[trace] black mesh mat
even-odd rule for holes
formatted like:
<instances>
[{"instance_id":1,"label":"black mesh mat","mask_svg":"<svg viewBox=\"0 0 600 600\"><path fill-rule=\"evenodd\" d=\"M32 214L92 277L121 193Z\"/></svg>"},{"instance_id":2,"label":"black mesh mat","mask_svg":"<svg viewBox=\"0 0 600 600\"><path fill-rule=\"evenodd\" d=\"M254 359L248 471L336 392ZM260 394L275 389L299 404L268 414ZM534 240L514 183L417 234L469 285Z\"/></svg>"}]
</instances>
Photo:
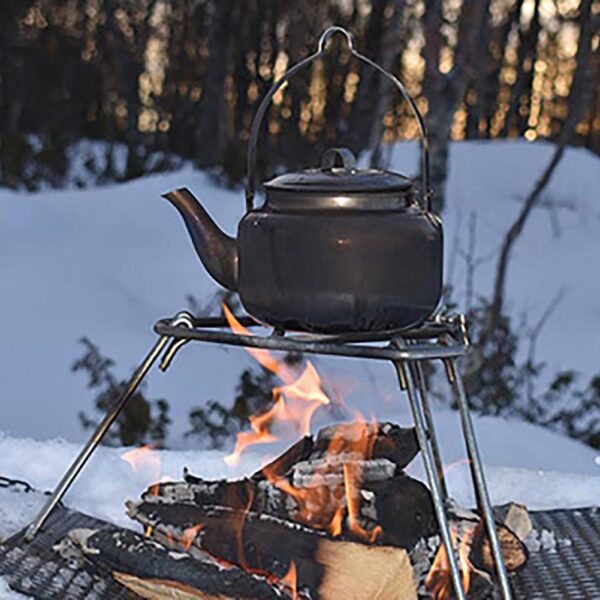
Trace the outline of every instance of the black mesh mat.
<instances>
[{"instance_id":1,"label":"black mesh mat","mask_svg":"<svg viewBox=\"0 0 600 600\"><path fill-rule=\"evenodd\" d=\"M564 600L600 600L600 507L589 509L541 511L531 513L539 548L532 548L527 565L520 572L510 575L515 599ZM129 600L140 598L115 582L107 571L89 562L69 561L59 556L51 547L74 528L111 529L112 525L78 512L58 507L50 517L42 532L29 545L23 541L22 531L0 545L0 575L6 578L12 588L37 599L92 600Z\"/></svg>"},{"instance_id":2,"label":"black mesh mat","mask_svg":"<svg viewBox=\"0 0 600 600\"><path fill-rule=\"evenodd\" d=\"M75 511L57 507L50 516L43 529L30 544L23 540L24 531L19 532L0 545L0 575L7 580L11 588L33 598L48 600L58 599L63 600L139 600L139 596L129 591L113 579L109 573L98 566L87 561L73 561L62 558L52 547L70 531L77 528L110 529L115 527L108 523Z\"/></svg>"},{"instance_id":3,"label":"black mesh mat","mask_svg":"<svg viewBox=\"0 0 600 600\"><path fill-rule=\"evenodd\" d=\"M527 564L520 572L513 574L511 581L516 598L555 600L563 599L576 600L600 600L600 507L575 510L559 510L532 512L531 517L536 533L536 538L540 543L540 549L532 549Z\"/></svg>"}]
</instances>

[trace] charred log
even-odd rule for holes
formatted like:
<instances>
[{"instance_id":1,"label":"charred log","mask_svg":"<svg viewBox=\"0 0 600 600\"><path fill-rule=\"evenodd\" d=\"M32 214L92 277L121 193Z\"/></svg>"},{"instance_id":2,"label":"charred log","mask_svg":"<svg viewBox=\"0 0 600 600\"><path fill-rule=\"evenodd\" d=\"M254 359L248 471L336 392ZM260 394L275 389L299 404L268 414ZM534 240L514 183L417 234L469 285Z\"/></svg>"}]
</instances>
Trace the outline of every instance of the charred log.
<instances>
[{"instance_id":1,"label":"charred log","mask_svg":"<svg viewBox=\"0 0 600 600\"><path fill-rule=\"evenodd\" d=\"M152 486L141 498L146 505L194 506L201 508L216 507L250 511L306 525L319 530L328 529L338 512L340 532L347 539L365 541L365 535L378 529L382 532L373 538L382 543L409 549L420 539L437 533L437 527L431 494L425 485L403 473L388 478L362 482L352 491L358 527L353 528L349 518L348 502L342 472L332 480L321 479L314 485L306 487L296 486L284 479L273 484L268 481L255 482L249 479L234 481L206 481L193 477L195 483L171 482Z\"/></svg>"},{"instance_id":2,"label":"charred log","mask_svg":"<svg viewBox=\"0 0 600 600\"><path fill-rule=\"evenodd\" d=\"M232 565L227 567L219 564L207 555L201 556L197 553L195 558L182 551L175 552L148 538L129 530L105 531L80 529L71 531L68 538L88 560L108 567L117 581L143 598L153 599L170 598L177 600L217 598L221 600L238 599L281 599L281 594L264 579Z\"/></svg>"},{"instance_id":3,"label":"charred log","mask_svg":"<svg viewBox=\"0 0 600 600\"><path fill-rule=\"evenodd\" d=\"M319 431L310 455L309 460L332 454L342 454L358 447L368 448L368 459L388 459L400 469L404 468L418 455L419 447L414 428L404 428L388 422L378 423L379 424L366 426L361 423L340 424L328 427Z\"/></svg>"},{"instance_id":4,"label":"charred log","mask_svg":"<svg viewBox=\"0 0 600 600\"><path fill-rule=\"evenodd\" d=\"M188 552L193 556L207 552L228 563L240 566L250 572L281 580L291 572L295 573L299 593L324 600L352 597L358 600L376 598L383 600L401 598L416 599L416 591L409 555L404 549L387 546L371 546L332 539L324 534L303 526L246 511L221 508L203 508L187 504L151 504L143 502L139 504L128 503L128 515L151 531L151 536L162 544L179 550L189 544ZM193 540L185 534L191 530L198 531Z\"/></svg>"},{"instance_id":5,"label":"charred log","mask_svg":"<svg viewBox=\"0 0 600 600\"><path fill-rule=\"evenodd\" d=\"M496 524L496 530L499 540L503 557L506 567L509 572L515 571L522 567L527 561L528 557L527 547L509 528L501 524ZM470 561L478 568L483 568L492 574L494 571L495 565L491 549L490 541L482 521L480 521L474 531L470 554Z\"/></svg>"},{"instance_id":6,"label":"charred log","mask_svg":"<svg viewBox=\"0 0 600 600\"><path fill-rule=\"evenodd\" d=\"M477 513L467 510L454 508L452 520L459 533L459 539L467 535L470 541L470 551L469 558L474 566L479 569L483 569L490 573L494 573L495 566L488 534L483 521ZM496 521L496 531L500 544L503 557L508 572L516 571L527 562L528 554L527 548L519 536L503 523Z\"/></svg>"}]
</instances>

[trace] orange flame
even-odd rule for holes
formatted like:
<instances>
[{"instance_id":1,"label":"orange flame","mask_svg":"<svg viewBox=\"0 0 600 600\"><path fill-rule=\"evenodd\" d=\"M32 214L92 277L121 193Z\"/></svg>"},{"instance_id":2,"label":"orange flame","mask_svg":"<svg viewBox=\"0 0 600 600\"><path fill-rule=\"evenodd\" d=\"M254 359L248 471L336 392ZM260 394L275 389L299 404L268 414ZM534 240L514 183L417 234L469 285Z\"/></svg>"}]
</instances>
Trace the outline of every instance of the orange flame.
<instances>
[{"instance_id":1,"label":"orange flame","mask_svg":"<svg viewBox=\"0 0 600 600\"><path fill-rule=\"evenodd\" d=\"M452 583L448 558L444 544L441 542L432 565L425 581L425 586L435 600L446 600L451 597ZM468 557L471 543L471 532L467 531L462 538L459 547L459 567L461 574L463 590L468 594L470 586L472 566ZM456 527L451 531L452 547L456 549L457 536L456 531Z\"/></svg>"},{"instance_id":2,"label":"orange flame","mask_svg":"<svg viewBox=\"0 0 600 600\"><path fill-rule=\"evenodd\" d=\"M309 433L312 416L319 407L331 403L323 390L321 380L313 364L309 360L300 376L284 362L273 357L269 351L263 349L247 348L247 350L260 364L278 377L284 385L273 389L274 405L267 411L259 415L251 415L249 419L252 431L238 433L234 450L225 460L230 465L238 464L241 453L249 446L275 442L279 438L273 433L273 429L292 429L294 434L302 436ZM232 330L237 334L251 335L249 331L240 324L224 303L223 308L227 320Z\"/></svg>"},{"instance_id":3,"label":"orange flame","mask_svg":"<svg viewBox=\"0 0 600 600\"><path fill-rule=\"evenodd\" d=\"M289 367L285 362L278 360L266 349L252 348L245 348L250 355L260 364L268 370L276 375L286 384L292 383L296 377L294 370ZM252 336L251 332L242 325L236 318L224 302L222 306L227 322L234 333L241 335Z\"/></svg>"},{"instance_id":4,"label":"orange flame","mask_svg":"<svg viewBox=\"0 0 600 600\"><path fill-rule=\"evenodd\" d=\"M282 583L287 586L291 590L292 594L292 600L298 600L297 581L297 571L296 566L294 561L291 561L290 568L285 576L281 580Z\"/></svg>"},{"instance_id":5,"label":"orange flame","mask_svg":"<svg viewBox=\"0 0 600 600\"><path fill-rule=\"evenodd\" d=\"M334 460L330 465L326 460L315 470L310 479L297 488L284 477L272 471L267 467L263 468L263 473L273 485L296 500L298 507L298 512L294 519L314 528L327 530L334 537L342 536L345 521L350 532L368 543L374 543L384 531L378 526L371 530L364 529L360 524L360 487L362 476L361 460L368 460L372 455L373 444L376 438L377 424L371 426L364 421L350 425L343 425L334 434L328 445L326 455ZM339 475L342 470L339 484L323 484L323 480L332 475ZM335 462L335 455L352 456L352 460L345 461L341 464Z\"/></svg>"},{"instance_id":6,"label":"orange flame","mask_svg":"<svg viewBox=\"0 0 600 600\"><path fill-rule=\"evenodd\" d=\"M122 454L121 458L129 464L134 472L138 473L155 481L158 481L161 475L161 462L159 453L155 451L153 445L146 445L130 450ZM158 493L158 489L156 486L156 493Z\"/></svg>"},{"instance_id":7,"label":"orange flame","mask_svg":"<svg viewBox=\"0 0 600 600\"><path fill-rule=\"evenodd\" d=\"M471 580L471 574L474 569L469 559L471 544L472 530L465 532L461 541L459 549L459 566L461 571L463 588L467 595L470 588Z\"/></svg>"},{"instance_id":8,"label":"orange flame","mask_svg":"<svg viewBox=\"0 0 600 600\"><path fill-rule=\"evenodd\" d=\"M362 478L362 467L360 462L371 458L377 434L377 423L368 424L360 414L355 411L356 424L343 425L331 436L325 456L334 458L330 464L326 459L311 475L310 480L294 485L273 466L263 468L263 474L276 487L296 500L298 511L294 519L315 528L326 530L335 537L343 535L345 522L350 532L368 543L374 543L383 532L380 526L368 531L360 525L360 486ZM247 348L248 352L264 367L276 375L285 384L273 390L274 404L267 412L249 417L251 430L238 434L233 452L224 459L231 465L238 463L241 453L249 446L277 441L280 430L291 431L297 436L309 435L312 416L319 407L330 404L330 399L324 391L321 379L312 363L308 360L300 376L284 362L273 357L269 351L263 349ZM223 305L224 314L232 330L237 334L252 335L236 319L227 306ZM325 476L330 482L324 485Z\"/></svg>"},{"instance_id":9,"label":"orange flame","mask_svg":"<svg viewBox=\"0 0 600 600\"><path fill-rule=\"evenodd\" d=\"M353 467L348 463L344 463L343 467L344 477L344 484L346 499L348 510L348 527L350 531L359 537L370 543L374 543L383 533L382 527L378 525L371 530L367 530L360 525L359 518L359 514L360 506L357 491L360 485L360 468Z\"/></svg>"},{"instance_id":10,"label":"orange flame","mask_svg":"<svg viewBox=\"0 0 600 600\"><path fill-rule=\"evenodd\" d=\"M343 525L345 513L345 510L342 504L340 503L328 528L329 533L334 537L338 537L341 536L343 529Z\"/></svg>"},{"instance_id":11,"label":"orange flame","mask_svg":"<svg viewBox=\"0 0 600 600\"><path fill-rule=\"evenodd\" d=\"M203 526L202 524L199 524L186 528L181 535L180 542L183 547L187 552L196 538L199 532L202 530Z\"/></svg>"}]
</instances>

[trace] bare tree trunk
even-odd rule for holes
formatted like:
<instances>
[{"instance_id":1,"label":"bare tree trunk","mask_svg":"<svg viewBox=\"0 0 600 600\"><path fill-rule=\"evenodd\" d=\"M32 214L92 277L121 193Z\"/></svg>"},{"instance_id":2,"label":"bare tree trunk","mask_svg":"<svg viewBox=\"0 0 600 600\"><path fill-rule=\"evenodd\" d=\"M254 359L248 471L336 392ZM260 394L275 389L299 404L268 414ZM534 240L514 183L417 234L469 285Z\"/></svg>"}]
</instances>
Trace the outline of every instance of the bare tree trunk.
<instances>
[{"instance_id":1,"label":"bare tree trunk","mask_svg":"<svg viewBox=\"0 0 600 600\"><path fill-rule=\"evenodd\" d=\"M480 26L477 36L476 47L478 50L473 60L474 66L473 86L476 96L475 105L473 108L471 116L471 132L468 137L471 138L479 138L481 135L481 121L487 114L488 92L487 88L489 81L490 66L493 65L490 49L491 31L491 24L489 18L483 18L480 22Z\"/></svg>"},{"instance_id":2,"label":"bare tree trunk","mask_svg":"<svg viewBox=\"0 0 600 600\"><path fill-rule=\"evenodd\" d=\"M445 187L448 171L448 146L454 116L464 97L473 69L473 64L478 51L477 40L488 18L490 0L464 0L459 23L458 40L454 58L454 64L449 73L443 74L438 67L441 48L444 43L441 31L443 23L442 0L427 0L424 19L425 37L426 41L424 51L426 65L424 90L429 106L427 120L429 135L431 167L431 185L435 193L433 200L434 207L438 212L443 209L445 201Z\"/></svg>"},{"instance_id":3,"label":"bare tree trunk","mask_svg":"<svg viewBox=\"0 0 600 600\"><path fill-rule=\"evenodd\" d=\"M372 122L374 103L373 89L379 89L378 74L371 67L361 64L359 74L360 78L349 121L350 125L348 132L341 139L343 145L347 146L357 155L365 146L365 140L369 139L369 133ZM385 11L388 1L382 0L374 3L370 14L366 32L363 53L378 63L381 63L383 29Z\"/></svg>"},{"instance_id":4,"label":"bare tree trunk","mask_svg":"<svg viewBox=\"0 0 600 600\"><path fill-rule=\"evenodd\" d=\"M219 162L224 148L225 127L224 118L225 88L227 73L227 63L229 44L231 33L229 29L229 14L231 10L230 4L221 0L212 0L210 7L210 17L208 43L209 58L207 70L202 82L202 95L198 109L198 118L194 134L196 163L200 166L213 166Z\"/></svg>"},{"instance_id":5,"label":"bare tree trunk","mask_svg":"<svg viewBox=\"0 0 600 600\"><path fill-rule=\"evenodd\" d=\"M390 92L396 94L396 89L391 89L390 81L380 75L376 91L376 106L372 117L373 122L369 139L368 148L373 150L370 161L372 166L378 166L381 156L381 139L383 131L383 121L389 100ZM394 62L397 57L401 39L403 24L402 16L404 5L404 0L395 0L392 5L392 14L382 36L381 65L386 71L394 71Z\"/></svg>"},{"instance_id":6,"label":"bare tree trunk","mask_svg":"<svg viewBox=\"0 0 600 600\"><path fill-rule=\"evenodd\" d=\"M505 138L509 133L513 117L517 117L517 126L521 134L523 127L523 119L519 118L518 111L523 93L528 91L530 95L535 63L537 56L537 46L541 25L539 19L540 0L535 0L533 15L527 31L521 31L519 37L519 45L517 63L517 73L515 82L511 90L511 98L509 108L506 114L502 130L500 136Z\"/></svg>"},{"instance_id":7,"label":"bare tree trunk","mask_svg":"<svg viewBox=\"0 0 600 600\"><path fill-rule=\"evenodd\" d=\"M566 148L573 138L576 127L582 117L591 97L593 76L592 69L592 50L591 46L593 31L590 18L592 0L582 0L580 8L580 19L581 27L576 59L576 69L569 93L569 108L558 143L548 164L524 202L519 214L507 232L502 243L496 269L492 300L486 324L478 342L480 351L497 327L502 313L507 272L512 251L517 240L521 234L532 211L536 206L543 192L550 181L555 170L563 156Z\"/></svg>"},{"instance_id":8,"label":"bare tree trunk","mask_svg":"<svg viewBox=\"0 0 600 600\"><path fill-rule=\"evenodd\" d=\"M494 30L491 42L496 48L501 50L498 54L492 53L490 57L494 64L489 76L492 87L488 91L490 96L488 108L486 137L491 137L492 132L491 130L493 118L498 112L501 106L506 102L503 98L504 90L508 91L510 101L512 86L507 82L503 80L501 75L505 62L505 50L509 41L511 32L518 26L524 0L517 0L508 11L505 22Z\"/></svg>"}]
</instances>

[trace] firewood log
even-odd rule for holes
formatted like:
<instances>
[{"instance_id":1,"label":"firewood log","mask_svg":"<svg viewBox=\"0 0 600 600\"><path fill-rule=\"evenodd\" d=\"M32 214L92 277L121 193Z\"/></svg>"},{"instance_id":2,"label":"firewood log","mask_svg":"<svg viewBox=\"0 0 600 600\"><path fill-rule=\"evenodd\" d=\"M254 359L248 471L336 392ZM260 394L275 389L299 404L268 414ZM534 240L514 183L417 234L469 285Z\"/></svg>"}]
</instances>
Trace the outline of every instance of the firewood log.
<instances>
[{"instance_id":1,"label":"firewood log","mask_svg":"<svg viewBox=\"0 0 600 600\"><path fill-rule=\"evenodd\" d=\"M152 537L161 543L181 549L186 530L197 526L198 532L187 551L194 557L196 551L207 552L223 561L240 566L249 571L282 580L293 570L296 574L298 592L323 600L373 600L417 599L411 563L406 550L388 546L372 546L345 541L334 540L322 533L303 526L247 511L212 507L204 508L187 504L142 504L127 503L129 516L151 530Z\"/></svg>"},{"instance_id":2,"label":"firewood log","mask_svg":"<svg viewBox=\"0 0 600 600\"><path fill-rule=\"evenodd\" d=\"M527 561L528 557L528 551L525 545L509 528L504 525L496 523L496 532L499 539L502 554L506 568L510 572L515 571L522 567ZM475 566L479 568L485 568L488 572L493 573L495 566L494 560L491 549L491 545L483 521L480 521L475 528L473 536L470 554L470 559Z\"/></svg>"},{"instance_id":3,"label":"firewood log","mask_svg":"<svg viewBox=\"0 0 600 600\"><path fill-rule=\"evenodd\" d=\"M304 437L273 461L255 473L251 478L258 481L266 478L266 472L270 478L287 475L298 462L311 462L319 458L340 454L347 454L360 448L368 451L368 456L363 456L364 459L387 459L397 467L396 472L406 467L415 457L419 450L418 442L414 428L403 428L387 421L376 425L359 423L339 424L327 427L319 431L315 439L311 436Z\"/></svg>"},{"instance_id":4,"label":"firewood log","mask_svg":"<svg viewBox=\"0 0 600 600\"><path fill-rule=\"evenodd\" d=\"M248 509L254 512L304 524L316 529L328 529L338 509L342 509L341 532L346 538L364 541L364 536L357 536L348 526L343 474L340 481L322 479L322 483L309 488L293 488L302 492L302 496L292 495L265 480L259 481L248 479L233 481L205 481L199 478L193 478L194 483L180 482L170 482L151 486L142 496L142 500L149 504L189 504L200 507L225 507L238 510ZM420 539L435 534L437 527L431 495L426 485L402 473L389 478L370 482L361 482L359 489L354 490L358 505L357 517L361 530L372 530L379 526L383 532L377 538L379 542L409 549Z\"/></svg>"},{"instance_id":5,"label":"firewood log","mask_svg":"<svg viewBox=\"0 0 600 600\"><path fill-rule=\"evenodd\" d=\"M197 554L195 559L185 552L171 550L151 539L129 530L121 529L114 531L79 529L70 532L68 538L89 560L109 568L116 580L142 597L153 600L157 599L187 600L281 599L281 593L263 578L252 574L232 565L228 567L219 564L209 556Z\"/></svg>"},{"instance_id":6,"label":"firewood log","mask_svg":"<svg viewBox=\"0 0 600 600\"><path fill-rule=\"evenodd\" d=\"M489 538L483 519L475 512L465 509L460 509L455 507L452 511L451 519L461 531L463 535L467 531L470 538L470 559L474 566L480 569L485 569L488 573L493 573L495 569ZM527 548L520 538L510 529L505 525L496 521L496 532L500 542L501 550L507 570L511 572L519 569L527 562L528 556Z\"/></svg>"}]
</instances>

